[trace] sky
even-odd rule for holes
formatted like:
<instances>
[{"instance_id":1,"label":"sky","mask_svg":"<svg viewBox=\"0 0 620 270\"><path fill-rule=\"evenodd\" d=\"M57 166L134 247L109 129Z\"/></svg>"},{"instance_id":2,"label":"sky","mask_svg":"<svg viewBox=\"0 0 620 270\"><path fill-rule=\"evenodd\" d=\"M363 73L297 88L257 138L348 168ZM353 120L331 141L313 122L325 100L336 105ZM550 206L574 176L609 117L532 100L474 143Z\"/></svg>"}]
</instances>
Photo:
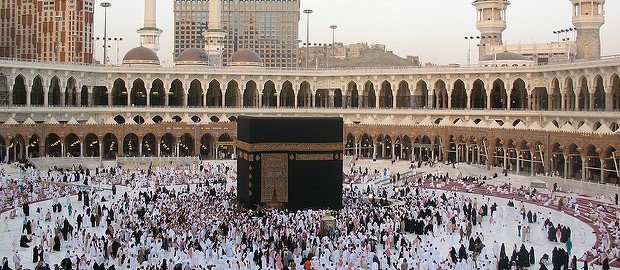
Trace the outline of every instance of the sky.
<instances>
[{"instance_id":1,"label":"sky","mask_svg":"<svg viewBox=\"0 0 620 270\"><path fill-rule=\"evenodd\" d=\"M417 55L423 63L430 62L441 65L454 63L465 64L467 60L468 43L463 37L480 35L475 26L476 12L470 0L301 0L301 10L310 9L314 11L310 16L310 43L332 43L332 30L328 27L334 24L338 26L335 33L337 42L348 44L360 42L385 44L389 50L402 57L409 55ZM545 43L558 40L553 31L573 27L571 20L571 5L569 0L512 0L507 11L507 29L503 32L504 43ZM139 37L136 32L143 24L144 0L106 0L113 5L108 9L108 37L124 38L118 47L120 61L129 49L139 46ZM620 1L612 0L605 3L606 21L601 30L602 56L620 54L620 35L616 34L620 26ZM162 62L172 61L174 38L173 27L174 21L173 0L157 0L157 25L163 32L160 42L162 47L158 54ZM95 36L102 37L104 26L104 11L98 4L103 0L96 0L95 21ZM306 13L300 16L299 39L306 41ZM116 43L112 43L109 51L111 63L116 63ZM101 61L103 45L101 41L96 44L96 58ZM477 59L477 48L472 41L472 59Z\"/></svg>"}]
</instances>

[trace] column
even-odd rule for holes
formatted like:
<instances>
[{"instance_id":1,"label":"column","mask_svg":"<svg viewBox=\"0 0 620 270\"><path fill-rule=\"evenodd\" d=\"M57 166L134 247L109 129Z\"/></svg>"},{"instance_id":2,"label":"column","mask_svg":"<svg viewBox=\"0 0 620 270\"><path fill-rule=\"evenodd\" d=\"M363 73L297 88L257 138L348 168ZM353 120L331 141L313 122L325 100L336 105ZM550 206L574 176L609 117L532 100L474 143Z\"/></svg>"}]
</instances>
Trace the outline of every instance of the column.
<instances>
[{"instance_id":1,"label":"column","mask_svg":"<svg viewBox=\"0 0 620 270\"><path fill-rule=\"evenodd\" d=\"M582 156L581 155L582 163L582 181L586 181L587 179L586 166L587 158L586 158Z\"/></svg>"},{"instance_id":2,"label":"column","mask_svg":"<svg viewBox=\"0 0 620 270\"><path fill-rule=\"evenodd\" d=\"M281 104L281 95L280 97L281 91L282 90L278 91L276 88L276 108L280 108ZM279 95L278 93L279 93L280 93Z\"/></svg>"},{"instance_id":3,"label":"column","mask_svg":"<svg viewBox=\"0 0 620 270\"><path fill-rule=\"evenodd\" d=\"M601 167L601 172L600 183L605 184L606 182L604 167L604 165L605 159L600 159Z\"/></svg>"},{"instance_id":4,"label":"column","mask_svg":"<svg viewBox=\"0 0 620 270\"><path fill-rule=\"evenodd\" d=\"M298 99L299 89L295 89L294 92L294 108L298 108Z\"/></svg>"},{"instance_id":5,"label":"column","mask_svg":"<svg viewBox=\"0 0 620 270\"><path fill-rule=\"evenodd\" d=\"M356 108L362 108L363 106L363 95L358 95L358 107Z\"/></svg>"},{"instance_id":6,"label":"column","mask_svg":"<svg viewBox=\"0 0 620 270\"><path fill-rule=\"evenodd\" d=\"M139 136L138 138L138 156L140 157L144 156L142 154L142 148L143 148L142 144L142 140Z\"/></svg>"},{"instance_id":7,"label":"column","mask_svg":"<svg viewBox=\"0 0 620 270\"><path fill-rule=\"evenodd\" d=\"M518 149L516 152L516 173L519 174L520 172L520 152Z\"/></svg>"},{"instance_id":8,"label":"column","mask_svg":"<svg viewBox=\"0 0 620 270\"><path fill-rule=\"evenodd\" d=\"M561 106L560 110L563 111L567 110L566 109L566 94L562 94L561 92L560 96L561 100Z\"/></svg>"},{"instance_id":9,"label":"column","mask_svg":"<svg viewBox=\"0 0 620 270\"><path fill-rule=\"evenodd\" d=\"M334 107L335 99L334 94L335 90L334 89L330 89L328 90L329 98L329 102L328 106L329 108L333 108Z\"/></svg>"},{"instance_id":10,"label":"column","mask_svg":"<svg viewBox=\"0 0 620 270\"><path fill-rule=\"evenodd\" d=\"M10 158L9 157L9 147L8 144L5 148L5 154L6 152L5 158L5 162L8 163L9 163ZM8 142L9 144L11 143L9 142Z\"/></svg>"},{"instance_id":11,"label":"column","mask_svg":"<svg viewBox=\"0 0 620 270\"><path fill-rule=\"evenodd\" d=\"M184 88L183 93L183 94L181 98L183 99L182 103L182 107L187 108L188 104L188 98L187 98L189 95L188 90L189 92L189 87L186 91Z\"/></svg>"},{"instance_id":12,"label":"column","mask_svg":"<svg viewBox=\"0 0 620 270\"><path fill-rule=\"evenodd\" d=\"M25 83L26 95L26 104L29 108L31 105L31 96L32 90L30 86L26 84Z\"/></svg>"},{"instance_id":13,"label":"column","mask_svg":"<svg viewBox=\"0 0 620 270\"><path fill-rule=\"evenodd\" d=\"M503 168L507 170L508 169L507 166L507 149L504 149L504 155L503 164Z\"/></svg>"},{"instance_id":14,"label":"column","mask_svg":"<svg viewBox=\"0 0 620 270\"><path fill-rule=\"evenodd\" d=\"M76 88L76 98L75 102L77 107L82 107L81 98L82 91L81 87L78 92Z\"/></svg>"},{"instance_id":15,"label":"column","mask_svg":"<svg viewBox=\"0 0 620 270\"><path fill-rule=\"evenodd\" d=\"M392 108L395 109L397 108L397 93L394 93L394 90L392 93Z\"/></svg>"},{"instance_id":16,"label":"column","mask_svg":"<svg viewBox=\"0 0 620 270\"><path fill-rule=\"evenodd\" d=\"M451 91L447 91L447 108L450 109L452 108Z\"/></svg>"},{"instance_id":17,"label":"column","mask_svg":"<svg viewBox=\"0 0 620 270\"><path fill-rule=\"evenodd\" d=\"M256 105L257 103L259 108L261 108L263 105L263 90L261 89L257 89L258 94L257 97L258 101L257 99Z\"/></svg>"},{"instance_id":18,"label":"column","mask_svg":"<svg viewBox=\"0 0 620 270\"><path fill-rule=\"evenodd\" d=\"M221 103L221 107L224 108L226 107L226 101L225 103L226 94L225 89L223 90L219 90L222 92ZM203 93L204 96L206 96L206 93Z\"/></svg>"},{"instance_id":19,"label":"column","mask_svg":"<svg viewBox=\"0 0 620 270\"><path fill-rule=\"evenodd\" d=\"M80 157L84 157L84 145L82 141L80 141Z\"/></svg>"},{"instance_id":20,"label":"column","mask_svg":"<svg viewBox=\"0 0 620 270\"><path fill-rule=\"evenodd\" d=\"M568 167L569 165L568 160L565 156L564 158L564 179L567 179L568 177Z\"/></svg>"},{"instance_id":21,"label":"column","mask_svg":"<svg viewBox=\"0 0 620 270\"><path fill-rule=\"evenodd\" d=\"M42 82L43 94L44 102L44 106L47 107L49 106L49 91L48 86L43 83Z\"/></svg>"},{"instance_id":22,"label":"column","mask_svg":"<svg viewBox=\"0 0 620 270\"><path fill-rule=\"evenodd\" d=\"M360 145L359 143L355 143L355 157L358 158L359 158L360 154Z\"/></svg>"},{"instance_id":23,"label":"column","mask_svg":"<svg viewBox=\"0 0 620 270\"><path fill-rule=\"evenodd\" d=\"M470 160L469 161L470 157L469 146L468 144L465 144L465 162L469 162Z\"/></svg>"},{"instance_id":24,"label":"column","mask_svg":"<svg viewBox=\"0 0 620 270\"><path fill-rule=\"evenodd\" d=\"M316 91L310 91L310 106L311 108L315 108Z\"/></svg>"},{"instance_id":25,"label":"column","mask_svg":"<svg viewBox=\"0 0 620 270\"><path fill-rule=\"evenodd\" d=\"M108 106L113 106L112 92L113 88L112 85L108 85L107 88L108 92L107 90Z\"/></svg>"},{"instance_id":26,"label":"column","mask_svg":"<svg viewBox=\"0 0 620 270\"><path fill-rule=\"evenodd\" d=\"M376 148L376 143L373 143L373 156L372 154L373 160L376 160L377 156L376 157L376 152L377 146Z\"/></svg>"},{"instance_id":27,"label":"column","mask_svg":"<svg viewBox=\"0 0 620 270\"><path fill-rule=\"evenodd\" d=\"M589 111L593 111L594 107L594 101L595 97L594 92L589 92L589 97L590 95L589 102Z\"/></svg>"},{"instance_id":28,"label":"column","mask_svg":"<svg viewBox=\"0 0 620 270\"><path fill-rule=\"evenodd\" d=\"M530 151L530 166L531 176L534 176L535 174L535 168L534 157L535 151Z\"/></svg>"},{"instance_id":29,"label":"column","mask_svg":"<svg viewBox=\"0 0 620 270\"><path fill-rule=\"evenodd\" d=\"M374 108L378 108L380 107L379 104L380 106L379 100L380 102L380 91L378 96L376 93L375 98L375 103Z\"/></svg>"},{"instance_id":30,"label":"column","mask_svg":"<svg viewBox=\"0 0 620 270\"><path fill-rule=\"evenodd\" d=\"M65 85L60 85L60 105L64 107L67 102L65 99L67 90Z\"/></svg>"}]
</instances>

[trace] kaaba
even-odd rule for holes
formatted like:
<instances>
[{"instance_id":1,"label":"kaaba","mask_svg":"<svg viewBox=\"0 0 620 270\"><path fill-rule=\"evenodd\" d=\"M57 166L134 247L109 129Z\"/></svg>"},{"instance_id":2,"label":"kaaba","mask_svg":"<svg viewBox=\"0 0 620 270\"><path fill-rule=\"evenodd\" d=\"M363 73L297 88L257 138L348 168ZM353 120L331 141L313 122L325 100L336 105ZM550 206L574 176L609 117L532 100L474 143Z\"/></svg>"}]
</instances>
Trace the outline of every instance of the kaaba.
<instances>
[{"instance_id":1,"label":"kaaba","mask_svg":"<svg viewBox=\"0 0 620 270\"><path fill-rule=\"evenodd\" d=\"M331 209L336 210L342 208L343 170L343 119L338 117L264 117L240 116L237 121L237 200L246 207L253 209L266 206L280 206L290 210L315 209Z\"/></svg>"}]
</instances>

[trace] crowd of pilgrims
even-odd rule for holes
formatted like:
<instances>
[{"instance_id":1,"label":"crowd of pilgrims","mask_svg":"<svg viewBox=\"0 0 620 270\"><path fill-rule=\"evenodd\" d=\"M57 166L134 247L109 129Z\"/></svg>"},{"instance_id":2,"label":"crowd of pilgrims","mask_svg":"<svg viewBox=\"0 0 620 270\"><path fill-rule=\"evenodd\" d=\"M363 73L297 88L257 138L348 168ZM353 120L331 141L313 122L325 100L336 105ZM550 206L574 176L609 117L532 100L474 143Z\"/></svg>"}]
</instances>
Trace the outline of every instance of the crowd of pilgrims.
<instances>
[{"instance_id":1,"label":"crowd of pilgrims","mask_svg":"<svg viewBox=\"0 0 620 270\"><path fill-rule=\"evenodd\" d=\"M293 212L274 209L254 211L241 208L237 203L229 167L221 163L189 170L155 169L147 171L125 171L121 169L97 170L93 176L84 170L66 171L59 174L80 180L116 184L129 184L130 188L119 194L87 190L77 190L77 202L70 200L67 191L54 193L52 212L37 206L33 216L27 202L22 205L23 235L13 241L20 244L20 250L31 249L35 269L48 269L49 252L64 253L64 258L56 267L67 269L287 269L484 269L522 269L537 264L542 269L570 266L576 270L576 255L569 261L571 229L554 223L551 214L543 220L541 213L529 211L522 205L518 215L510 214L515 202L499 205L489 197L471 197L451 191L441 192L420 187L423 181L451 181L446 175L432 175L407 183L394 192L382 187L369 186L365 189L350 185L345 186L345 197L352 198L343 209L333 213L337 221L336 230L328 235L319 235L319 222L326 212L309 210ZM515 235L522 238L521 247L514 244L510 254L504 245L484 239L482 223L487 221L493 230L515 221L519 223ZM532 233L546 234L530 230L535 224L547 231L548 241L566 243L567 250L558 247L536 254L533 247L526 248ZM365 199L370 192L384 198L398 198L400 202L387 207L377 207ZM53 172L33 173L30 179L59 176ZM448 242L450 249L445 251L432 244L438 240ZM15 253L15 268L19 268L20 255ZM464 178L452 181L475 182L475 179Z\"/></svg>"}]
</instances>

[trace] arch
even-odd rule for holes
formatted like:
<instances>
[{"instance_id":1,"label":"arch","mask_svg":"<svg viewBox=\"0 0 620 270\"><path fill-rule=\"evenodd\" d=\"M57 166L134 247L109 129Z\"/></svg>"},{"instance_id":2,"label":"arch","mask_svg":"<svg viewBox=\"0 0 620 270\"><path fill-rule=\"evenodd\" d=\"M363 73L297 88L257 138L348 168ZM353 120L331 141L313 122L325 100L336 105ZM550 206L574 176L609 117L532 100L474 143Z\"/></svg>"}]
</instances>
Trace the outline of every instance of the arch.
<instances>
[{"instance_id":1,"label":"arch","mask_svg":"<svg viewBox=\"0 0 620 270\"><path fill-rule=\"evenodd\" d=\"M597 75L594 80L595 87L594 92L592 98L593 98L592 105L592 110L604 110L606 106L606 96L604 88L604 83L603 78L599 75Z\"/></svg>"},{"instance_id":2,"label":"arch","mask_svg":"<svg viewBox=\"0 0 620 270\"><path fill-rule=\"evenodd\" d=\"M373 149L374 149L373 145L374 145L372 137L369 134L365 133L361 136L360 143L360 150L362 158L369 158L373 157L374 152Z\"/></svg>"},{"instance_id":3,"label":"arch","mask_svg":"<svg viewBox=\"0 0 620 270\"><path fill-rule=\"evenodd\" d=\"M416 87L414 91L413 97L413 101L414 105L413 108L426 108L428 104L428 88L427 84L424 80L420 80L416 83Z\"/></svg>"},{"instance_id":4,"label":"arch","mask_svg":"<svg viewBox=\"0 0 620 270\"><path fill-rule=\"evenodd\" d=\"M160 156L165 157L171 157L175 156L176 150L175 146L177 146L175 137L171 134L170 133L166 133L161 137L160 142L159 148L160 150Z\"/></svg>"},{"instance_id":5,"label":"arch","mask_svg":"<svg viewBox=\"0 0 620 270\"><path fill-rule=\"evenodd\" d=\"M141 146L142 144L142 151L140 154L141 156L148 157L157 156L157 148L158 146L157 141L157 137L153 134L151 133L147 133L149 134L144 135L142 139Z\"/></svg>"},{"instance_id":6,"label":"arch","mask_svg":"<svg viewBox=\"0 0 620 270\"><path fill-rule=\"evenodd\" d=\"M125 83L125 81L119 78L114 81L112 91L112 105L115 106L127 106L127 89Z\"/></svg>"},{"instance_id":7,"label":"arch","mask_svg":"<svg viewBox=\"0 0 620 270\"><path fill-rule=\"evenodd\" d=\"M556 78L554 78L551 83L551 94L549 97L549 108L552 110L557 111L561 110L562 106L562 95L560 87L559 80Z\"/></svg>"},{"instance_id":8,"label":"arch","mask_svg":"<svg viewBox=\"0 0 620 270\"><path fill-rule=\"evenodd\" d=\"M588 88L588 84L587 80L585 76L582 76L579 81L579 93L577 96L577 110L584 111L590 110L590 94Z\"/></svg>"},{"instance_id":9,"label":"arch","mask_svg":"<svg viewBox=\"0 0 620 270\"><path fill-rule=\"evenodd\" d=\"M28 144L27 150L29 159L30 158L36 158L40 156L40 140L38 136L39 135L33 134L30 138ZM3 152L5 151L0 151Z\"/></svg>"},{"instance_id":10,"label":"arch","mask_svg":"<svg viewBox=\"0 0 620 270\"><path fill-rule=\"evenodd\" d=\"M44 97L45 94L43 88L43 81L42 79L38 74L33 80L30 97L31 101L31 105L38 106L36 105L40 106L44 105L45 100Z\"/></svg>"},{"instance_id":11,"label":"arch","mask_svg":"<svg viewBox=\"0 0 620 270\"><path fill-rule=\"evenodd\" d=\"M601 182L607 183L616 184L620 183L620 176L615 172L616 168L617 156L613 153L617 153L617 148L610 146L601 151Z\"/></svg>"},{"instance_id":12,"label":"arch","mask_svg":"<svg viewBox=\"0 0 620 270\"><path fill-rule=\"evenodd\" d=\"M434 108L444 109L448 108L448 94L446 86L446 83L442 80L440 79L435 82L434 87L433 94L434 92L433 99Z\"/></svg>"},{"instance_id":13,"label":"arch","mask_svg":"<svg viewBox=\"0 0 620 270\"><path fill-rule=\"evenodd\" d=\"M496 79L493 83L489 100L491 105L491 108L496 109L506 109L507 107L507 96L504 82L500 79Z\"/></svg>"},{"instance_id":14,"label":"arch","mask_svg":"<svg viewBox=\"0 0 620 270\"><path fill-rule=\"evenodd\" d=\"M133 133L129 133L124 137L123 142L123 155L126 157L136 157L140 155L139 150L139 139L137 135Z\"/></svg>"},{"instance_id":15,"label":"arch","mask_svg":"<svg viewBox=\"0 0 620 270\"><path fill-rule=\"evenodd\" d=\"M355 137L352 133L348 133L346 136L345 149L344 148L345 154L344 152L345 156L352 156L356 155L357 150L356 147L356 141Z\"/></svg>"},{"instance_id":16,"label":"arch","mask_svg":"<svg viewBox=\"0 0 620 270\"><path fill-rule=\"evenodd\" d=\"M380 91L379 96L379 107L382 108L393 108L393 102L394 100L391 83L387 82L389 81L386 81L382 82Z\"/></svg>"},{"instance_id":17,"label":"arch","mask_svg":"<svg viewBox=\"0 0 620 270\"><path fill-rule=\"evenodd\" d=\"M51 157L61 157L63 156L62 149L62 142L60 138L57 134L53 133L51 133L46 136L45 141L45 150L46 156Z\"/></svg>"},{"instance_id":18,"label":"arch","mask_svg":"<svg viewBox=\"0 0 620 270\"><path fill-rule=\"evenodd\" d=\"M27 103L27 92L25 82L25 78L20 74L14 79L12 98L12 104L15 105L26 105Z\"/></svg>"},{"instance_id":19,"label":"arch","mask_svg":"<svg viewBox=\"0 0 620 270\"><path fill-rule=\"evenodd\" d=\"M179 142L179 157L190 157L194 156L194 140L193 136L187 133L185 133L180 137Z\"/></svg>"},{"instance_id":20,"label":"arch","mask_svg":"<svg viewBox=\"0 0 620 270\"><path fill-rule=\"evenodd\" d=\"M312 96L311 87L309 83L305 81L301 83L299 93L298 91L297 100L298 107L303 108L311 108L312 106Z\"/></svg>"},{"instance_id":21,"label":"arch","mask_svg":"<svg viewBox=\"0 0 620 270\"><path fill-rule=\"evenodd\" d=\"M85 136L84 141L84 156L87 157L99 157L100 155L100 150L101 146L100 145L99 139L96 134L90 133Z\"/></svg>"},{"instance_id":22,"label":"arch","mask_svg":"<svg viewBox=\"0 0 620 270\"><path fill-rule=\"evenodd\" d=\"M377 107L376 100L376 95L373 82L367 81L364 85L363 93L362 107L365 108L375 108Z\"/></svg>"},{"instance_id":23,"label":"arch","mask_svg":"<svg viewBox=\"0 0 620 270\"><path fill-rule=\"evenodd\" d=\"M473 84L472 89L470 100L471 105L470 103L471 108L476 109L486 109L487 107L487 95L484 83L482 80L478 79L476 80L475 80Z\"/></svg>"},{"instance_id":24,"label":"arch","mask_svg":"<svg viewBox=\"0 0 620 270\"><path fill-rule=\"evenodd\" d=\"M93 102L92 105L97 106L108 106L109 104L109 92L107 87L103 86L95 86L93 87L92 98Z\"/></svg>"},{"instance_id":25,"label":"arch","mask_svg":"<svg viewBox=\"0 0 620 270\"><path fill-rule=\"evenodd\" d=\"M333 89L333 107L338 108L342 108L344 103L342 89L337 88L339 89Z\"/></svg>"},{"instance_id":26,"label":"arch","mask_svg":"<svg viewBox=\"0 0 620 270\"><path fill-rule=\"evenodd\" d=\"M352 81L348 83L347 88L347 96L349 97L350 101L348 105L349 107L354 108L359 108L360 106L359 97L359 93L357 88L357 84Z\"/></svg>"},{"instance_id":27,"label":"arch","mask_svg":"<svg viewBox=\"0 0 620 270\"><path fill-rule=\"evenodd\" d=\"M79 94L80 96L80 101L78 105L79 106L85 107L87 106L91 106L89 98L88 87L84 85L85 86L82 86ZM94 88L93 89L94 91Z\"/></svg>"},{"instance_id":28,"label":"arch","mask_svg":"<svg viewBox=\"0 0 620 270\"><path fill-rule=\"evenodd\" d=\"M574 87L572 78L568 77L567 76L565 87L566 89L564 95L565 93L565 110L570 111L574 111L576 107L576 98L577 98Z\"/></svg>"},{"instance_id":29,"label":"arch","mask_svg":"<svg viewBox=\"0 0 620 270\"><path fill-rule=\"evenodd\" d=\"M60 81L58 77L54 76L51 80L50 82L50 86L48 92L48 104L51 106L58 106L62 105L61 100L61 92Z\"/></svg>"},{"instance_id":30,"label":"arch","mask_svg":"<svg viewBox=\"0 0 620 270\"><path fill-rule=\"evenodd\" d=\"M143 124L145 123L145 119L140 115L135 115L137 116L134 116L132 120L137 124Z\"/></svg>"},{"instance_id":31,"label":"arch","mask_svg":"<svg viewBox=\"0 0 620 270\"><path fill-rule=\"evenodd\" d=\"M286 107L291 108L295 106L295 96L292 83L289 81L285 81L282 86L282 89L280 93L280 106L282 107Z\"/></svg>"},{"instance_id":32,"label":"arch","mask_svg":"<svg viewBox=\"0 0 620 270\"><path fill-rule=\"evenodd\" d=\"M154 123L160 123L164 120L163 119L161 116L157 115L152 118L152 119Z\"/></svg>"},{"instance_id":33,"label":"arch","mask_svg":"<svg viewBox=\"0 0 620 270\"><path fill-rule=\"evenodd\" d=\"M177 123L183 122L181 121L183 120L181 116L177 115L176 115L172 117L172 120Z\"/></svg>"},{"instance_id":34,"label":"arch","mask_svg":"<svg viewBox=\"0 0 620 270\"><path fill-rule=\"evenodd\" d=\"M168 100L168 106L173 107L180 107L184 105L184 93L185 93L184 89L183 84L179 79L176 79L171 83L171 87L169 91L167 96Z\"/></svg>"},{"instance_id":35,"label":"arch","mask_svg":"<svg viewBox=\"0 0 620 270\"><path fill-rule=\"evenodd\" d=\"M204 160L205 159L209 159L213 157L214 141L213 137L208 133L207 133L202 136L201 135L200 144L200 158Z\"/></svg>"},{"instance_id":36,"label":"arch","mask_svg":"<svg viewBox=\"0 0 620 270\"><path fill-rule=\"evenodd\" d=\"M118 153L119 146L118 145L118 141L117 136L111 133L109 133L104 136L103 141L103 158L106 159L114 159L117 157Z\"/></svg>"},{"instance_id":37,"label":"arch","mask_svg":"<svg viewBox=\"0 0 620 270\"><path fill-rule=\"evenodd\" d=\"M398 85L398 88L396 98L396 107L399 108L409 108L411 104L411 99L409 85L406 81L402 80Z\"/></svg>"},{"instance_id":38,"label":"arch","mask_svg":"<svg viewBox=\"0 0 620 270\"><path fill-rule=\"evenodd\" d=\"M243 97L243 106L246 108L258 107L259 105L259 96L256 83L254 81L250 80L250 81L246 83L246 89L244 90Z\"/></svg>"},{"instance_id":39,"label":"arch","mask_svg":"<svg viewBox=\"0 0 620 270\"><path fill-rule=\"evenodd\" d=\"M610 95L611 103L611 109L614 110L620 110L620 76L617 74L613 74L611 78L611 84L610 82L611 88L611 97Z\"/></svg>"},{"instance_id":40,"label":"arch","mask_svg":"<svg viewBox=\"0 0 620 270\"><path fill-rule=\"evenodd\" d=\"M147 94L145 84L143 80L141 79L137 79L133 81L130 98L132 107L133 106L138 106L142 107L147 105Z\"/></svg>"},{"instance_id":41,"label":"arch","mask_svg":"<svg viewBox=\"0 0 620 270\"><path fill-rule=\"evenodd\" d=\"M455 81L451 96L451 108L465 109L469 106L467 106L468 100L467 91L466 91L464 82L459 79Z\"/></svg>"},{"instance_id":42,"label":"arch","mask_svg":"<svg viewBox=\"0 0 620 270\"><path fill-rule=\"evenodd\" d=\"M226 159L231 158L234 153L234 148L232 144L233 140L233 138L227 133L223 133L218 137L217 146L217 152L218 156L217 157L221 159Z\"/></svg>"},{"instance_id":43,"label":"arch","mask_svg":"<svg viewBox=\"0 0 620 270\"><path fill-rule=\"evenodd\" d=\"M8 162L21 161L25 160L25 154L26 146L24 138L21 134L17 134L8 142L9 146L8 157Z\"/></svg>"},{"instance_id":44,"label":"arch","mask_svg":"<svg viewBox=\"0 0 620 270\"><path fill-rule=\"evenodd\" d=\"M119 124L124 124L126 121L124 117L120 115L118 115L114 117L114 121Z\"/></svg>"},{"instance_id":45,"label":"arch","mask_svg":"<svg viewBox=\"0 0 620 270\"><path fill-rule=\"evenodd\" d=\"M513 87L510 94L510 108L513 109L528 109L528 95L525 83L522 79L518 78L520 79L515 80L513 84Z\"/></svg>"},{"instance_id":46,"label":"arch","mask_svg":"<svg viewBox=\"0 0 620 270\"><path fill-rule=\"evenodd\" d=\"M329 101L329 90L325 89L317 89L314 98L314 107L317 108L326 108L330 106Z\"/></svg>"},{"instance_id":47,"label":"arch","mask_svg":"<svg viewBox=\"0 0 620 270\"><path fill-rule=\"evenodd\" d=\"M9 161L6 158L6 153L5 148L6 150L7 143L4 138L0 135L0 161L2 162Z\"/></svg>"},{"instance_id":48,"label":"arch","mask_svg":"<svg viewBox=\"0 0 620 270\"><path fill-rule=\"evenodd\" d=\"M264 84L264 87L262 93L262 106L265 107L276 107L277 105L277 92L276 94L275 84L270 80Z\"/></svg>"},{"instance_id":49,"label":"arch","mask_svg":"<svg viewBox=\"0 0 620 270\"><path fill-rule=\"evenodd\" d=\"M237 121L237 117L235 116L231 116L227 119L232 123L236 123Z\"/></svg>"},{"instance_id":50,"label":"arch","mask_svg":"<svg viewBox=\"0 0 620 270\"><path fill-rule=\"evenodd\" d=\"M193 123L199 123L201 122L201 118L198 116L192 116L191 119Z\"/></svg>"},{"instance_id":51,"label":"arch","mask_svg":"<svg viewBox=\"0 0 620 270\"><path fill-rule=\"evenodd\" d=\"M65 105L68 106L79 106L78 101L77 103L77 98L79 94L77 90L77 85L76 81L74 77L70 77L67 81L67 83L65 91L65 96L63 97L65 101Z\"/></svg>"},{"instance_id":52,"label":"arch","mask_svg":"<svg viewBox=\"0 0 620 270\"><path fill-rule=\"evenodd\" d=\"M166 98L166 92L165 90L163 81L159 79L155 79L152 83L151 85L150 94L150 106L160 107L161 106L165 106Z\"/></svg>"},{"instance_id":53,"label":"arch","mask_svg":"<svg viewBox=\"0 0 620 270\"><path fill-rule=\"evenodd\" d=\"M239 107L240 105L240 93L238 81L232 80L228 82L225 94L225 106L228 107Z\"/></svg>"},{"instance_id":54,"label":"arch","mask_svg":"<svg viewBox=\"0 0 620 270\"><path fill-rule=\"evenodd\" d=\"M598 149L593 144L588 144L583 149L582 156L584 163L585 172L583 173L586 181L595 182L601 182L602 178L600 177L602 176L600 168L601 168L601 161L600 156L597 152Z\"/></svg>"},{"instance_id":55,"label":"arch","mask_svg":"<svg viewBox=\"0 0 620 270\"><path fill-rule=\"evenodd\" d=\"M206 106L209 107L221 107L222 105L222 93L219 81L215 80L213 80L209 83L209 87L207 91L206 98Z\"/></svg>"},{"instance_id":56,"label":"arch","mask_svg":"<svg viewBox=\"0 0 620 270\"><path fill-rule=\"evenodd\" d=\"M577 144L572 143L567 146L565 151L565 155L567 160L567 177L573 179L582 179L582 159L581 155L578 150Z\"/></svg>"},{"instance_id":57,"label":"arch","mask_svg":"<svg viewBox=\"0 0 620 270\"><path fill-rule=\"evenodd\" d=\"M76 134L72 133L71 133L66 136L64 141L66 156L71 157L81 157L82 155L82 144L80 139Z\"/></svg>"},{"instance_id":58,"label":"arch","mask_svg":"<svg viewBox=\"0 0 620 270\"><path fill-rule=\"evenodd\" d=\"M197 79L195 79L191 81L187 100L188 107L204 107L204 93L202 87L202 83ZM210 84L209 87L210 88L213 86ZM211 82L211 83L216 82L215 80ZM219 89L219 82L217 86Z\"/></svg>"}]
</instances>

